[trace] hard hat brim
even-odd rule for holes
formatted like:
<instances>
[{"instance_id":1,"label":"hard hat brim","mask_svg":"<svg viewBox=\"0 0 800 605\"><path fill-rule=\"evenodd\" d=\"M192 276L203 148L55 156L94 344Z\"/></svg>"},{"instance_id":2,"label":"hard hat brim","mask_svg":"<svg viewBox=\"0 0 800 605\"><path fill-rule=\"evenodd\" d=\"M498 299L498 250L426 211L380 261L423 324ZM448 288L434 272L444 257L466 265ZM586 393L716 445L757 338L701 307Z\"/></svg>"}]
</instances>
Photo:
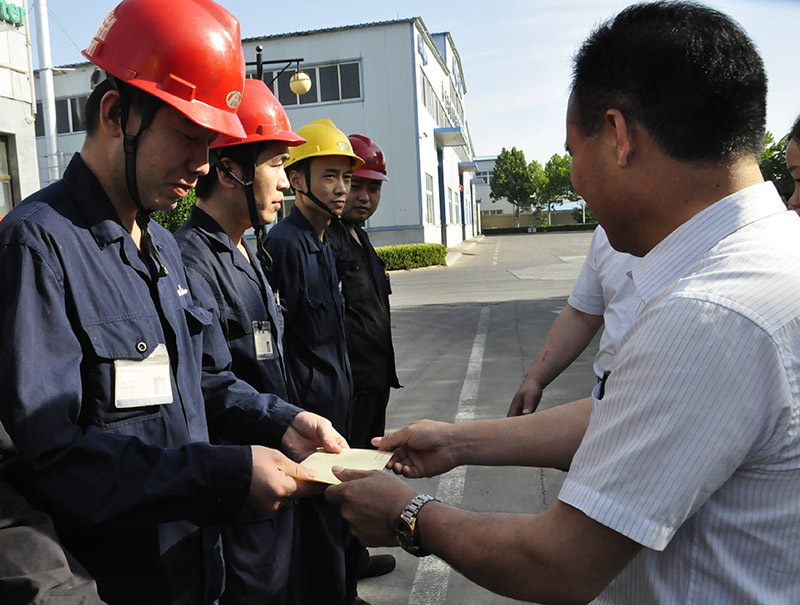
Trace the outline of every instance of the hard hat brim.
<instances>
[{"instance_id":1,"label":"hard hat brim","mask_svg":"<svg viewBox=\"0 0 800 605\"><path fill-rule=\"evenodd\" d=\"M380 172L364 168L362 168L354 171L352 176L367 179L382 181L389 181L388 177L384 174Z\"/></svg>"}]
</instances>

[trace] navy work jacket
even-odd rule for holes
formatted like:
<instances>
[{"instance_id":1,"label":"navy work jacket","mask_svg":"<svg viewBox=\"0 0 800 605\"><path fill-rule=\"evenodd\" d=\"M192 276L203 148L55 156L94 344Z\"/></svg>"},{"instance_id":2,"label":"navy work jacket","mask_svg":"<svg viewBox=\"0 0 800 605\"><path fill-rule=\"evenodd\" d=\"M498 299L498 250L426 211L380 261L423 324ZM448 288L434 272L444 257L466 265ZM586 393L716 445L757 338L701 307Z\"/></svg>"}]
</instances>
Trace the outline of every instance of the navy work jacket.
<instances>
[{"instance_id":1,"label":"navy work jacket","mask_svg":"<svg viewBox=\"0 0 800 605\"><path fill-rule=\"evenodd\" d=\"M76 153L62 180L26 199L0 222L0 418L19 451L15 484L54 518L61 539L95 578L103 600L118 603L193 603L213 601L223 588L217 524L237 515L247 495L253 469L249 447L209 445L209 422L219 434L233 433L244 417L261 429L250 428L243 438L256 435L264 445L276 445L299 409L261 396L227 370L231 360L221 332L211 313L191 299L176 242L168 232L152 221L149 229L169 274L155 282L99 182ZM114 403L115 360L143 360L160 344L167 345L173 403L118 409ZM205 358L207 371L201 371L201 358Z\"/></svg>"},{"instance_id":2,"label":"navy work jacket","mask_svg":"<svg viewBox=\"0 0 800 605\"><path fill-rule=\"evenodd\" d=\"M345 328L348 354L352 371L355 393L382 392L391 387L400 388L396 372L394 351L392 342L389 297L391 291L385 265L375 251L366 232L359 226L353 227L361 245L350 235L344 224L337 221L326 230L325 238L330 244L336 256L337 273L341 282L345 313Z\"/></svg>"},{"instance_id":3,"label":"navy work jacket","mask_svg":"<svg viewBox=\"0 0 800 605\"><path fill-rule=\"evenodd\" d=\"M295 205L288 216L270 229L266 236L266 247L273 260L272 270L268 272L269 283L279 292L281 303L286 310L285 346L289 380L290 401L308 410L328 418L341 434L348 436L352 393L352 381L344 333L342 302L335 265L335 259L329 245L321 241L309 222Z\"/></svg>"},{"instance_id":4,"label":"navy work jacket","mask_svg":"<svg viewBox=\"0 0 800 605\"><path fill-rule=\"evenodd\" d=\"M186 223L175 233L192 291L201 291L213 305L213 311L218 318L232 357L231 369L237 376L261 392L273 393L285 400L289 399L283 351L284 323L283 313L276 303L275 297L259 261L248 249L249 261L242 254L219 224L203 210L194 205ZM269 322L274 354L271 359L258 360L256 355L253 322Z\"/></svg>"}]
</instances>

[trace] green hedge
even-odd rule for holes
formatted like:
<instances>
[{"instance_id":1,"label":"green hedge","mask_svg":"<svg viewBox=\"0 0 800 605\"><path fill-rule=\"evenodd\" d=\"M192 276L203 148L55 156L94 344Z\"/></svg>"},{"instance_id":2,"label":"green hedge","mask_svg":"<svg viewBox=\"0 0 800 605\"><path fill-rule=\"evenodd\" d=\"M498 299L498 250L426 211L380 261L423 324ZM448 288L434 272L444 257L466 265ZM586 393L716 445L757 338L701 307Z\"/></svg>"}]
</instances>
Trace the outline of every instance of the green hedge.
<instances>
[{"instance_id":1,"label":"green hedge","mask_svg":"<svg viewBox=\"0 0 800 605\"><path fill-rule=\"evenodd\" d=\"M441 244L406 244L380 247L376 248L376 252L386 265L387 270L409 269L437 265L446 265L446 257L447 251L445 246Z\"/></svg>"},{"instance_id":2,"label":"green hedge","mask_svg":"<svg viewBox=\"0 0 800 605\"><path fill-rule=\"evenodd\" d=\"M152 219L156 221L173 233L182 226L184 222L188 219L191 209L196 200L195 190L191 190L187 196L179 200L175 209L168 211L154 211L151 215Z\"/></svg>"}]
</instances>

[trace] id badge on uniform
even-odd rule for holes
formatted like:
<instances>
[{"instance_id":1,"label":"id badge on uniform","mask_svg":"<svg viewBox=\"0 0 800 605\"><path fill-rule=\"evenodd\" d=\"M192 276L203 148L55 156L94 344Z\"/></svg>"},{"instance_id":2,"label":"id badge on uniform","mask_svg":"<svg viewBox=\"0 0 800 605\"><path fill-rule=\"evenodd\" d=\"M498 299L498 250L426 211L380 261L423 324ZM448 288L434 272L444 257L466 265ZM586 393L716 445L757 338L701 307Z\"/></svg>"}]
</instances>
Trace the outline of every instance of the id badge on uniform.
<instances>
[{"instance_id":1,"label":"id badge on uniform","mask_svg":"<svg viewBox=\"0 0 800 605\"><path fill-rule=\"evenodd\" d=\"M164 344L159 344L148 357L142 360L114 360L115 373L114 384L114 407L121 409L156 405L169 404L173 403L169 354Z\"/></svg>"},{"instance_id":2,"label":"id badge on uniform","mask_svg":"<svg viewBox=\"0 0 800 605\"><path fill-rule=\"evenodd\" d=\"M252 321L256 358L261 361L272 359L275 357L273 342L271 331L271 326L269 321Z\"/></svg>"}]
</instances>

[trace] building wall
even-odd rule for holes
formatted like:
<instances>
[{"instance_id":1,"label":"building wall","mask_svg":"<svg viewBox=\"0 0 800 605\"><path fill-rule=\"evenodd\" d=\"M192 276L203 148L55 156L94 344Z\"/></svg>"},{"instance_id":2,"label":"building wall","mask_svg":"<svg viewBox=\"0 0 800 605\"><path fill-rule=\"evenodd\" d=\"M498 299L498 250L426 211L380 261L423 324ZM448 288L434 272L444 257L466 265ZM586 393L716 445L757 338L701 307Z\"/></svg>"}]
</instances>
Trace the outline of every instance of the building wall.
<instances>
[{"instance_id":1,"label":"building wall","mask_svg":"<svg viewBox=\"0 0 800 605\"><path fill-rule=\"evenodd\" d=\"M311 34L248 39L243 44L247 61L255 61L255 46L262 45L264 60L287 58L303 58L303 69L328 63L355 60L359 62L362 88L361 99L286 107L292 126L297 128L312 120L328 118L347 134L362 134L370 137L380 145L386 154L389 181L383 184L381 205L368 224L369 229L405 230L420 231L419 197L415 194L418 177L413 99L414 89L413 74L407 67L411 62L411 23L399 23L352 29L317 32ZM386 239L394 239L390 234Z\"/></svg>"},{"instance_id":2,"label":"building wall","mask_svg":"<svg viewBox=\"0 0 800 605\"><path fill-rule=\"evenodd\" d=\"M256 47L261 46L265 72L277 73L286 63L277 60L303 58L301 68L314 77L316 89L308 96L296 97L290 93L283 79L295 71L294 63L272 88L286 108L293 128L298 128L312 120L328 118L347 134L357 133L369 136L381 146L386 156L389 181L384 183L381 206L366 224L375 245L446 241L450 246L476 233L474 199L470 185L471 174L459 172L459 164L471 160L472 150L463 109L464 88L459 58L449 34L430 35L421 19L408 19L390 22L245 39L243 45L250 72L255 75ZM82 130L75 132L73 120L80 111L80 100L89 94L89 81L95 66L87 63L57 69L54 73L55 94L62 125L58 138L59 162L62 172L72 154L81 148L85 134ZM355 97L321 102L323 72L330 74L331 65L357 65L361 94ZM436 139L435 128L459 126L466 144L455 147ZM42 178L46 178L45 141L41 136L37 140ZM428 213L428 181L426 174L432 178L433 212ZM461 182L468 184L464 188L464 212L461 212Z\"/></svg>"},{"instance_id":3,"label":"building wall","mask_svg":"<svg viewBox=\"0 0 800 605\"><path fill-rule=\"evenodd\" d=\"M11 203L16 204L39 188L34 130L34 94L32 86L33 73L30 55L30 31L26 0L16 0L12 3L17 10L10 12L18 19L0 20L0 136L7 145L10 187L4 176L0 185L6 192L10 191ZM9 209L1 207L0 217ZM13 5L7 2L7 9ZM0 200L6 199L4 194Z\"/></svg>"},{"instance_id":4,"label":"building wall","mask_svg":"<svg viewBox=\"0 0 800 605\"><path fill-rule=\"evenodd\" d=\"M74 153L79 152L85 139L85 128L79 123L80 109L91 91L90 78L96 67L88 62L77 65L53 69L53 84L55 97L57 125L58 129L56 158L52 161L58 166L58 178L60 178ZM42 98L40 77L38 71L35 75L35 86L37 102L37 112L36 145L38 158L39 176L43 185L49 184L48 161L42 114L41 98Z\"/></svg>"}]
</instances>

